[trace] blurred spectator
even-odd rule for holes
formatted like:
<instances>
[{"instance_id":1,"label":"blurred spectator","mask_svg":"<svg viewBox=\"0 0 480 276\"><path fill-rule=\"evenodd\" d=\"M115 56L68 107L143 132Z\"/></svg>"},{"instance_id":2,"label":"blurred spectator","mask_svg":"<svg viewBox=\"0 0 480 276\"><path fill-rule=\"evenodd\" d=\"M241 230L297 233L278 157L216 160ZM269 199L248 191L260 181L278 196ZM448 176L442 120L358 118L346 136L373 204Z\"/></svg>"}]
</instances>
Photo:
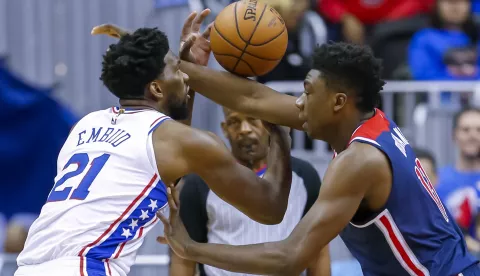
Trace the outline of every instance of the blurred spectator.
<instances>
[{"instance_id":1,"label":"blurred spectator","mask_svg":"<svg viewBox=\"0 0 480 276\"><path fill-rule=\"evenodd\" d=\"M277 241L287 238L298 223L317 199L320 187L320 179L317 172L309 163L292 157L293 176L287 211L282 222L277 225L266 225L255 222L211 192L206 183L199 177L195 175L190 175L185 178L180 195L181 206L180 215L190 236L197 242L223 243L237 245ZM237 112L225 110L225 122L221 123L225 135L229 141L232 149L232 153L240 163L256 171L258 176L266 172L268 145L268 134L261 121ZM330 275L330 264L328 246L319 253L318 261L311 264L306 275L313 276L325 276ZM195 276L196 263L179 258L172 254L170 276ZM200 276L229 275L247 275L228 272L214 267L200 265Z\"/></svg>"},{"instance_id":2,"label":"blurred spectator","mask_svg":"<svg viewBox=\"0 0 480 276\"><path fill-rule=\"evenodd\" d=\"M361 0L318 0L318 10L323 15L331 22L335 24L341 24L342 28L342 36L344 40L356 43L365 43L367 30L372 26L378 23L386 21L403 19L421 13L428 11L431 6L432 0L373 0L369 1Z\"/></svg>"},{"instance_id":3,"label":"blurred spectator","mask_svg":"<svg viewBox=\"0 0 480 276\"><path fill-rule=\"evenodd\" d=\"M26 234L30 225L39 213L53 184L57 169L56 160L63 143L75 121L75 117L50 97L50 90L36 88L27 84L4 67L0 65L0 101L2 105L0 112L0 153L0 163L3 188L0 198L0 216L4 217L8 225L0 230L1 240L5 239L5 244L0 244L7 252L18 252L22 249Z\"/></svg>"},{"instance_id":4,"label":"blurred spectator","mask_svg":"<svg viewBox=\"0 0 480 276\"><path fill-rule=\"evenodd\" d=\"M326 26L320 16L316 13L309 10L310 3L309 0L262 0L262 2L266 2L276 9L281 15L285 22L288 32L288 46L285 54L279 64L274 70L267 74L256 79L260 82L265 83L269 81L284 80L303 80L305 76L308 72L311 66L310 61L310 57L313 53L315 46L325 43L327 38L327 33Z\"/></svg>"},{"instance_id":5,"label":"blurred spectator","mask_svg":"<svg viewBox=\"0 0 480 276\"><path fill-rule=\"evenodd\" d=\"M478 242L480 232L478 232L479 221L480 195L480 109L472 108L467 108L455 115L453 127L454 131L454 138L459 154L457 161L454 166L448 166L440 170L437 191L442 200L446 205L459 225L464 231L467 238L467 244L470 250L476 252L480 252L480 245Z\"/></svg>"},{"instance_id":6,"label":"blurred spectator","mask_svg":"<svg viewBox=\"0 0 480 276\"><path fill-rule=\"evenodd\" d=\"M28 230L33 222L37 218L37 214L17 214L10 219L6 228L6 234L4 246L5 253L20 253L23 249L28 233Z\"/></svg>"},{"instance_id":7,"label":"blurred spectator","mask_svg":"<svg viewBox=\"0 0 480 276\"><path fill-rule=\"evenodd\" d=\"M473 13L477 15L479 15L480 13L480 0L471 0L472 10Z\"/></svg>"},{"instance_id":8,"label":"blurred spectator","mask_svg":"<svg viewBox=\"0 0 480 276\"><path fill-rule=\"evenodd\" d=\"M409 64L413 78L417 80L436 80L479 79L480 75L479 67L478 47L479 33L472 16L470 0L437 0L432 16L432 27L424 29L416 33L412 39L409 50Z\"/></svg>"},{"instance_id":9,"label":"blurred spectator","mask_svg":"<svg viewBox=\"0 0 480 276\"><path fill-rule=\"evenodd\" d=\"M414 151L417 157L420 161L425 172L433 185L434 186L438 185L437 184L437 170L435 158L433 157L432 153L424 149L416 148L414 148Z\"/></svg>"}]
</instances>

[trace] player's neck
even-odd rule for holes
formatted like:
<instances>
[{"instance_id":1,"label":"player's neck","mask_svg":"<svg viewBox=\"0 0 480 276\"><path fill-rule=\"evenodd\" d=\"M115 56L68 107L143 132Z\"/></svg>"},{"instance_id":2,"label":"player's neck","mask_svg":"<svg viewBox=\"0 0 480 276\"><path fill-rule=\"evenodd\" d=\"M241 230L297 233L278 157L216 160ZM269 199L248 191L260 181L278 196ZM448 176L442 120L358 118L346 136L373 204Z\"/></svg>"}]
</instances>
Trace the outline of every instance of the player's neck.
<instances>
[{"instance_id":1,"label":"player's neck","mask_svg":"<svg viewBox=\"0 0 480 276\"><path fill-rule=\"evenodd\" d=\"M353 134L356 129L365 121L369 119L375 115L374 111L366 113L360 112L356 116L352 116L352 119L348 120L342 120L342 123L338 125L336 129L332 133L331 138L330 136L328 140L324 140L335 150L336 153L340 153L347 148Z\"/></svg>"},{"instance_id":2,"label":"player's neck","mask_svg":"<svg viewBox=\"0 0 480 276\"><path fill-rule=\"evenodd\" d=\"M457 170L464 172L467 172L480 171L480 159L478 158L470 158L462 156L463 157L460 157L456 165Z\"/></svg>"},{"instance_id":3,"label":"player's neck","mask_svg":"<svg viewBox=\"0 0 480 276\"><path fill-rule=\"evenodd\" d=\"M145 100L138 100L134 99L124 100L120 99L122 100L119 100L119 103L122 108L141 109L153 109L161 112L164 113L161 109L160 111L157 106L153 103L149 101Z\"/></svg>"}]
</instances>

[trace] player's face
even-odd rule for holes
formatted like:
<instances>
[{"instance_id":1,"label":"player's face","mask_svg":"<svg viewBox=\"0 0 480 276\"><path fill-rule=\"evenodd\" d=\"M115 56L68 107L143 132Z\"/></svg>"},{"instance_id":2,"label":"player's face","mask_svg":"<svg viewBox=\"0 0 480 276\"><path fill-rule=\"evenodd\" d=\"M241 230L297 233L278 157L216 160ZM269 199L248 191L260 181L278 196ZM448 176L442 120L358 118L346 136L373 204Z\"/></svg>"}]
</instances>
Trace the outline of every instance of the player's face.
<instances>
[{"instance_id":1,"label":"player's face","mask_svg":"<svg viewBox=\"0 0 480 276\"><path fill-rule=\"evenodd\" d=\"M336 94L328 90L325 79L322 77L322 73L317 70L312 70L308 73L304 83L304 92L297 100L297 106L300 110L299 116L301 120L305 121L303 128L310 137L317 139L322 139L323 135L330 125L334 124L334 119L336 99Z\"/></svg>"},{"instance_id":2,"label":"player's face","mask_svg":"<svg viewBox=\"0 0 480 276\"><path fill-rule=\"evenodd\" d=\"M263 125L262 121L244 114L228 110L225 110L225 122L222 123L222 128L231 145L233 154L236 158L245 163L252 163L260 160L266 157L268 148L268 143L269 135Z\"/></svg>"},{"instance_id":3,"label":"player's face","mask_svg":"<svg viewBox=\"0 0 480 276\"><path fill-rule=\"evenodd\" d=\"M188 116L188 87L186 83L188 80L188 76L179 69L180 60L170 51L164 58L165 66L164 70L159 79L161 89L164 94L164 99L161 104L163 108L172 119L179 120L186 119Z\"/></svg>"},{"instance_id":4,"label":"player's face","mask_svg":"<svg viewBox=\"0 0 480 276\"><path fill-rule=\"evenodd\" d=\"M455 131L455 137L457 145L462 155L468 158L480 158L480 112L471 111L463 114L459 118L457 127Z\"/></svg>"}]
</instances>

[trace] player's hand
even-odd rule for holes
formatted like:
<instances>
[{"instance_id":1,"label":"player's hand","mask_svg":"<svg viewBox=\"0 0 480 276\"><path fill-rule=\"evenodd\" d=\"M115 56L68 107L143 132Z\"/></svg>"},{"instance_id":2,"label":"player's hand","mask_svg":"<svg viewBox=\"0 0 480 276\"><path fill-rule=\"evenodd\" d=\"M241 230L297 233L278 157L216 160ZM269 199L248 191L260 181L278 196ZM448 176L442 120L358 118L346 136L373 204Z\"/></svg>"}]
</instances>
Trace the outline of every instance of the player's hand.
<instances>
[{"instance_id":1,"label":"player's hand","mask_svg":"<svg viewBox=\"0 0 480 276\"><path fill-rule=\"evenodd\" d=\"M99 35L104 34L102 35L107 35L114 38L118 38L118 39L127 34L129 34L129 31L123 28L113 24L104 24L93 27L93 28L91 32L92 35Z\"/></svg>"},{"instance_id":2,"label":"player's hand","mask_svg":"<svg viewBox=\"0 0 480 276\"><path fill-rule=\"evenodd\" d=\"M182 60L188 61L200 65L207 66L211 51L209 38L211 29L213 23L209 25L203 33L200 33L200 28L202 24L205 19L210 13L210 9L205 9L199 14L196 12L192 12L187 18L182 29L181 39L180 44L180 53L179 55Z\"/></svg>"},{"instance_id":3,"label":"player's hand","mask_svg":"<svg viewBox=\"0 0 480 276\"><path fill-rule=\"evenodd\" d=\"M168 220L159 210L157 213L157 217L161 220L164 225L164 237L158 237L157 241L163 244L168 244L171 248L179 257L183 258L187 258L186 250L193 241L186 230L184 225L179 215L179 198L177 189L172 185L167 188L167 194L169 207L170 211Z\"/></svg>"},{"instance_id":4,"label":"player's hand","mask_svg":"<svg viewBox=\"0 0 480 276\"><path fill-rule=\"evenodd\" d=\"M290 128L286 126L282 126L276 125L266 121L262 121L263 124L266 129L269 133L271 135L281 135L291 146L291 138L290 134L291 128Z\"/></svg>"}]
</instances>

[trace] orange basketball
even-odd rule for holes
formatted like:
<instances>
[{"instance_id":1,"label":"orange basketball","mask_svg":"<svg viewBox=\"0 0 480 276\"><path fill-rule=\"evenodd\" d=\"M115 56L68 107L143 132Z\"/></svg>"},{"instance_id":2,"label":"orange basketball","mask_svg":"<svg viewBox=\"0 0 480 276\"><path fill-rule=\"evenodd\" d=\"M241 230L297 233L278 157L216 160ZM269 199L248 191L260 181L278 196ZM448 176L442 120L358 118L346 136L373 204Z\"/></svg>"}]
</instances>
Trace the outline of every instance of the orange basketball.
<instances>
[{"instance_id":1,"label":"orange basketball","mask_svg":"<svg viewBox=\"0 0 480 276\"><path fill-rule=\"evenodd\" d=\"M281 60L286 50L288 41L288 34L283 20L276 10L268 5L256 0L243 0L231 4L224 8L216 17L211 33L211 47L217 61L227 70L235 74L248 77L251 76L261 76L271 71Z\"/></svg>"}]
</instances>

